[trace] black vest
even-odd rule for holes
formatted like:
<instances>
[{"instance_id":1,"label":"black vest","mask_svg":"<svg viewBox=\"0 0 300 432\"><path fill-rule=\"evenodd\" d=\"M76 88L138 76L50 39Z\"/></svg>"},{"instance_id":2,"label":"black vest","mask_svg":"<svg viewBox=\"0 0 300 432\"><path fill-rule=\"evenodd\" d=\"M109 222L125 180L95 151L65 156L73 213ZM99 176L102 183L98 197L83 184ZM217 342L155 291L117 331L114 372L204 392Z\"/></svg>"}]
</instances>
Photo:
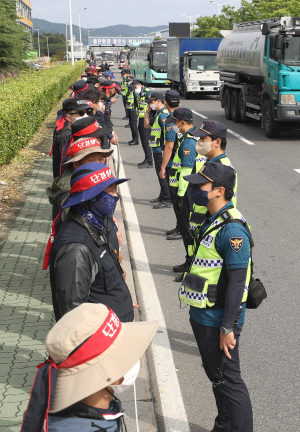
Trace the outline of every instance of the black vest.
<instances>
[{"instance_id":1,"label":"black vest","mask_svg":"<svg viewBox=\"0 0 300 432\"><path fill-rule=\"evenodd\" d=\"M111 217L105 218L103 231L104 241L100 241L100 231L98 233L97 244L86 228L76 221L71 211L70 217L61 226L55 238L50 255L50 273L51 287L56 293L54 264L57 255L61 248L66 245L72 243L80 243L86 245L93 254L98 265L98 271L92 284L87 302L96 303L101 303L109 307L114 311L121 321L124 316L132 314L131 322L133 319L133 305L132 298L126 283L121 273L122 269L118 261L118 254L119 250L118 241L114 227L114 223ZM87 221L85 222L92 227L92 233L97 233L97 230ZM78 221L83 217L79 215ZM128 317L124 320L128 321Z\"/></svg>"}]
</instances>

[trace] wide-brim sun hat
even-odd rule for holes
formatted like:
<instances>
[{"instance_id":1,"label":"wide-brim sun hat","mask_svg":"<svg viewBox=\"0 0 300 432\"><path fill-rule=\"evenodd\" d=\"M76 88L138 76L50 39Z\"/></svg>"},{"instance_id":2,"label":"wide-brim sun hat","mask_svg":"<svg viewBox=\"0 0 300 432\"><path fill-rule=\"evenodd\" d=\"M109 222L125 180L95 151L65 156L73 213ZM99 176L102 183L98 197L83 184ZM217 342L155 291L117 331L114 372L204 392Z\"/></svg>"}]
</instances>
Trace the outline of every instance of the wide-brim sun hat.
<instances>
[{"instance_id":1,"label":"wide-brim sun hat","mask_svg":"<svg viewBox=\"0 0 300 432\"><path fill-rule=\"evenodd\" d=\"M111 155L114 151L114 149L103 149L100 144L97 138L82 137L71 144L68 150L67 156L71 158L62 165L68 166L68 164L81 160L88 155L94 153L98 153L103 154L103 157L107 157Z\"/></svg>"},{"instance_id":2,"label":"wide-brim sun hat","mask_svg":"<svg viewBox=\"0 0 300 432\"><path fill-rule=\"evenodd\" d=\"M71 207L78 204L82 203L94 198L102 192L109 186L112 184L118 185L131 179L129 178L116 179L113 175L111 169L107 166L103 164L95 162L90 162L92 163L85 164L76 169L72 175L71 180L71 184L70 195L64 203L62 209Z\"/></svg>"}]
</instances>

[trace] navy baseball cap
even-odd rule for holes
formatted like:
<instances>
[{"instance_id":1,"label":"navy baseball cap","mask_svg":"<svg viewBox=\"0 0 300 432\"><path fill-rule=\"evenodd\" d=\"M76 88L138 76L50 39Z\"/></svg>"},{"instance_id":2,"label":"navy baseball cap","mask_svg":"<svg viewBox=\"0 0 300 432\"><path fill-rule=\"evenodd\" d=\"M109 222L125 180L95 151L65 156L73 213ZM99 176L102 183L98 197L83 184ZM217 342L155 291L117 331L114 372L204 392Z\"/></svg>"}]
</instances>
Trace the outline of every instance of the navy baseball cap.
<instances>
[{"instance_id":1,"label":"navy baseball cap","mask_svg":"<svg viewBox=\"0 0 300 432\"><path fill-rule=\"evenodd\" d=\"M115 77L112 72L106 71L107 72L103 72L102 76L107 78L110 77L113 79L115 78Z\"/></svg>"},{"instance_id":2,"label":"navy baseball cap","mask_svg":"<svg viewBox=\"0 0 300 432\"><path fill-rule=\"evenodd\" d=\"M128 69L124 69L121 71L121 75L126 74L130 74L130 70Z\"/></svg>"},{"instance_id":3,"label":"navy baseball cap","mask_svg":"<svg viewBox=\"0 0 300 432\"><path fill-rule=\"evenodd\" d=\"M163 102L164 102L165 98L164 99L164 94L159 92L153 92L147 100L146 102L148 103L158 99Z\"/></svg>"},{"instance_id":4,"label":"navy baseball cap","mask_svg":"<svg viewBox=\"0 0 300 432\"><path fill-rule=\"evenodd\" d=\"M216 121L211 120L207 120L203 122L201 127L197 130L190 132L190 134L196 137L202 137L207 136L214 135L220 138L226 138L227 136L227 128L223 123Z\"/></svg>"},{"instance_id":5,"label":"navy baseball cap","mask_svg":"<svg viewBox=\"0 0 300 432\"><path fill-rule=\"evenodd\" d=\"M179 101L180 97L180 93L174 90L168 90L165 94L165 99L167 102L171 102L175 103Z\"/></svg>"},{"instance_id":6,"label":"navy baseball cap","mask_svg":"<svg viewBox=\"0 0 300 432\"><path fill-rule=\"evenodd\" d=\"M170 117L166 120L166 124L170 124L174 123L174 120L178 120L189 121L189 122L193 121L193 114L191 110L186 108L178 108L174 110L171 117Z\"/></svg>"},{"instance_id":7,"label":"navy baseball cap","mask_svg":"<svg viewBox=\"0 0 300 432\"><path fill-rule=\"evenodd\" d=\"M208 162L202 168L199 172L194 174L190 175L184 177L185 180L192 184L203 184L209 182L214 182L219 184L225 187L232 188L233 190L235 183L235 171L230 167L223 164L219 162Z\"/></svg>"},{"instance_id":8,"label":"navy baseball cap","mask_svg":"<svg viewBox=\"0 0 300 432\"><path fill-rule=\"evenodd\" d=\"M79 112L82 111L89 109L91 109L91 106L87 103L86 99L78 97L79 98L69 98L63 101L62 106L62 111L66 113L67 112L72 111L74 110Z\"/></svg>"},{"instance_id":9,"label":"navy baseball cap","mask_svg":"<svg viewBox=\"0 0 300 432\"><path fill-rule=\"evenodd\" d=\"M129 178L116 179L113 175L110 168L106 165L95 162L91 162L77 168L72 174L70 183L71 185L70 194L66 201L61 208L68 208L81 203L88 201L93 198L94 198L102 192L109 186L114 183L118 185L129 180Z\"/></svg>"}]
</instances>

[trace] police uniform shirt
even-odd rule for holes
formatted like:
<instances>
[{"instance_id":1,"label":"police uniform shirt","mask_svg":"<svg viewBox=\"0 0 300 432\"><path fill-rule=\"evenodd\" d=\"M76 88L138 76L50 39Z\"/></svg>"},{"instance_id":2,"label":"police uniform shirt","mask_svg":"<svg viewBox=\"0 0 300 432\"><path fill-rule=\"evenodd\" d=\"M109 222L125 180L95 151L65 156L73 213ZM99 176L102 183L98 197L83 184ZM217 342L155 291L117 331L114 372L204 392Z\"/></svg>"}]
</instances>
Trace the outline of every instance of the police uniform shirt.
<instances>
[{"instance_id":1,"label":"police uniform shirt","mask_svg":"<svg viewBox=\"0 0 300 432\"><path fill-rule=\"evenodd\" d=\"M162 111L166 108L164 107L157 112L157 116L159 116L158 121L159 125L161 128L164 133L165 128L165 124L166 120L168 117L168 113L163 113ZM153 154L154 153L161 153L163 152L161 147L152 147Z\"/></svg>"},{"instance_id":2,"label":"police uniform shirt","mask_svg":"<svg viewBox=\"0 0 300 432\"><path fill-rule=\"evenodd\" d=\"M173 123L171 124L166 125L165 130L165 141L175 142L176 140L176 133L172 127ZM170 159L167 165L167 169L168 168L172 167L173 159ZM170 113L167 118L173 117L172 116L173 113Z\"/></svg>"},{"instance_id":3,"label":"police uniform shirt","mask_svg":"<svg viewBox=\"0 0 300 432\"><path fill-rule=\"evenodd\" d=\"M247 230L243 225L236 223L229 223L223 227L217 236L215 245L217 251L223 259L223 265L226 265L226 269L244 269L248 267L249 259L250 238ZM191 306L190 307L190 315L194 320L202 325L212 327L221 327L224 313L224 309L203 309ZM205 221L200 230L200 235L204 233L209 227L218 217L221 212L228 208L234 208L232 201L230 201L218 212L212 216L207 211ZM243 237L243 245L239 251L232 250L230 239L237 237ZM244 303L238 326L240 326L244 324L246 306Z\"/></svg>"},{"instance_id":4,"label":"police uniform shirt","mask_svg":"<svg viewBox=\"0 0 300 432\"><path fill-rule=\"evenodd\" d=\"M195 129L192 127L184 134L182 139L180 140L181 142L179 149L178 154L181 160L181 167L186 167L193 168L195 164L195 161L197 156L196 145L196 140L192 138L186 137L189 132Z\"/></svg>"},{"instance_id":5,"label":"police uniform shirt","mask_svg":"<svg viewBox=\"0 0 300 432\"><path fill-rule=\"evenodd\" d=\"M138 100L143 92L144 93L145 93L146 101L148 99L149 99L152 93L150 90L148 90L145 92L145 88L144 86L143 86L140 93L138 93L134 92L134 97Z\"/></svg>"}]
</instances>

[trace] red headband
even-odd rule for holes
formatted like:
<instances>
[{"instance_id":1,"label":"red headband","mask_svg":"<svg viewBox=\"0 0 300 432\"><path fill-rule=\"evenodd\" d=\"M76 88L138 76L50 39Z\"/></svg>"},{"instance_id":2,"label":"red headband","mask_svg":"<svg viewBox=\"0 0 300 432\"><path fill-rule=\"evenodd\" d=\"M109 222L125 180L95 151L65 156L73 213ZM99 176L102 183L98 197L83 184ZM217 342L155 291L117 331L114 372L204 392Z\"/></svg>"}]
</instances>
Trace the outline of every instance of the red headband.
<instances>
[{"instance_id":1,"label":"red headband","mask_svg":"<svg viewBox=\"0 0 300 432\"><path fill-rule=\"evenodd\" d=\"M73 90L75 94L76 93L77 94L78 93L88 89L89 87L89 86L87 83L86 85L83 89L77 90Z\"/></svg>"},{"instance_id":2,"label":"red headband","mask_svg":"<svg viewBox=\"0 0 300 432\"><path fill-rule=\"evenodd\" d=\"M74 183L71 188L70 193L73 194L77 192L81 192L89 189L100 183L102 183L108 180L109 179L113 179L114 177L109 167L104 168L104 169L94 172L89 175L87 175Z\"/></svg>"},{"instance_id":3,"label":"red headband","mask_svg":"<svg viewBox=\"0 0 300 432\"><path fill-rule=\"evenodd\" d=\"M84 140L77 142L72 143L68 150L67 155L71 157L71 158L78 152L84 149L94 147L100 147L101 149L101 146L99 142L96 138L89 138L91 139Z\"/></svg>"},{"instance_id":4,"label":"red headband","mask_svg":"<svg viewBox=\"0 0 300 432\"><path fill-rule=\"evenodd\" d=\"M122 324L110 308L108 314L100 328L65 360L57 365L50 357L46 362L42 363L37 366L38 370L32 387L31 394L27 409L25 413L21 429L21 432L40 432L41 430L48 432L48 415L52 399L54 395L56 379L51 380L51 372L57 374L56 370L63 368L72 368L86 363L104 353L114 342L118 336L121 330Z\"/></svg>"}]
</instances>

